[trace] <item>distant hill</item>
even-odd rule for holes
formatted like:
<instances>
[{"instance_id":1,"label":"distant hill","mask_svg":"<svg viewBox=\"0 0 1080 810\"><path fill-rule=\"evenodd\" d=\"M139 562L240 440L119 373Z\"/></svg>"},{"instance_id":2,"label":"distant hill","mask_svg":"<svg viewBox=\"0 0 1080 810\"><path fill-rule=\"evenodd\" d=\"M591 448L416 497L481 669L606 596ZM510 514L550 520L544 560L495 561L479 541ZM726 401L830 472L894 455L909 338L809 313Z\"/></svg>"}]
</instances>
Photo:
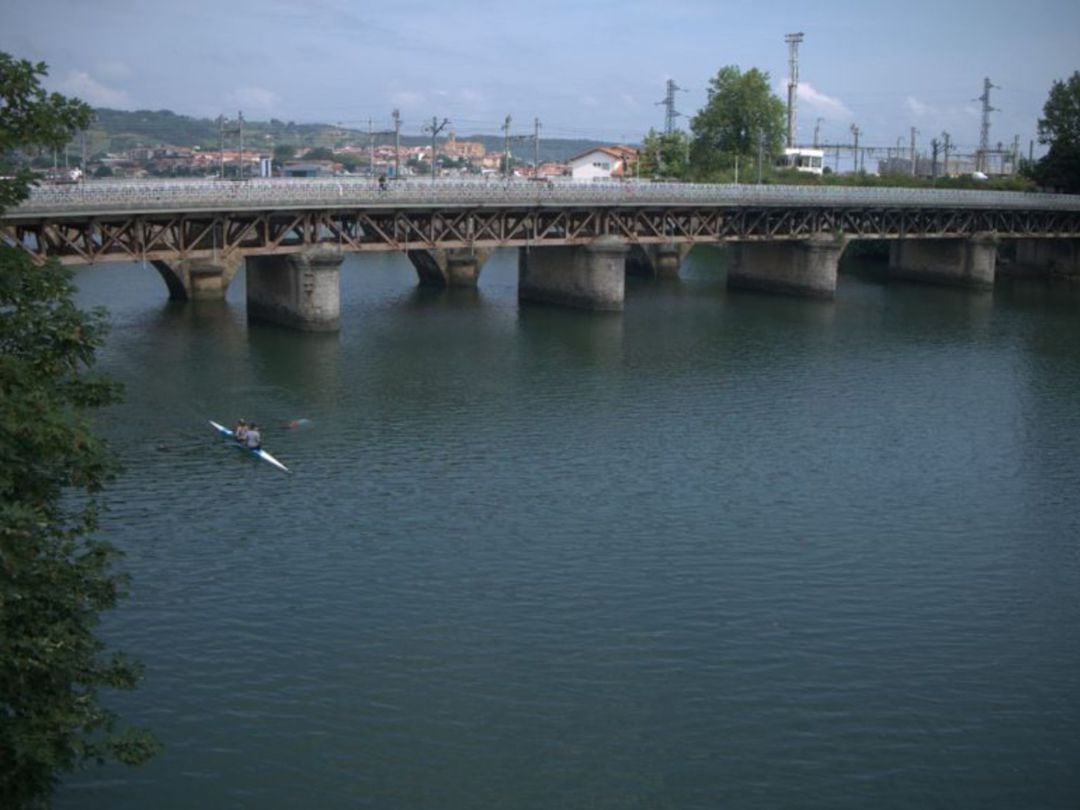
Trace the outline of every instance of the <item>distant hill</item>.
<instances>
[{"instance_id":1,"label":"distant hill","mask_svg":"<svg viewBox=\"0 0 1080 810\"><path fill-rule=\"evenodd\" d=\"M95 121L88 134L88 143L91 153L124 151L134 147L164 145L218 149L221 137L217 120L179 115L168 110L146 110L126 111L99 107L95 112ZM244 121L244 147L270 152L277 145L339 149L349 144L367 146L369 137L366 130L319 123L300 124L272 119L268 121ZM546 139L540 136L540 161L562 161L603 142L584 139ZM489 152L502 151L504 143L501 136L456 134L459 141L481 141ZM532 160L533 148L531 140L515 140L511 148L515 156L527 160ZM431 142L427 137L402 135L402 145L415 146ZM392 142L393 134L375 133L376 144ZM234 147L237 140L236 135L227 135L227 146ZM235 121L229 121L226 126L235 126Z\"/></svg>"}]
</instances>

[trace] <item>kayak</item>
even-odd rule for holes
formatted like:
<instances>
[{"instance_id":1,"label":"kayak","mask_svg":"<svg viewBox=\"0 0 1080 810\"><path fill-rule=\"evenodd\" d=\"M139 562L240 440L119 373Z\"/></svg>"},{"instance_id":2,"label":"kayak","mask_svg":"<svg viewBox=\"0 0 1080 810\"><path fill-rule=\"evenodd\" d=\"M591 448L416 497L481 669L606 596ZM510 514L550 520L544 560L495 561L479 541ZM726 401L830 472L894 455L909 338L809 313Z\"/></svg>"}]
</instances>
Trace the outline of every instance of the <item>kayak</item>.
<instances>
[{"instance_id":1,"label":"kayak","mask_svg":"<svg viewBox=\"0 0 1080 810\"><path fill-rule=\"evenodd\" d=\"M257 449L249 448L241 442L236 439L233 431L218 423L212 420L209 420L210 425L224 437L232 441L233 445L238 449L240 449L253 456L269 463L282 471L289 472L288 468L269 453L261 448Z\"/></svg>"}]
</instances>

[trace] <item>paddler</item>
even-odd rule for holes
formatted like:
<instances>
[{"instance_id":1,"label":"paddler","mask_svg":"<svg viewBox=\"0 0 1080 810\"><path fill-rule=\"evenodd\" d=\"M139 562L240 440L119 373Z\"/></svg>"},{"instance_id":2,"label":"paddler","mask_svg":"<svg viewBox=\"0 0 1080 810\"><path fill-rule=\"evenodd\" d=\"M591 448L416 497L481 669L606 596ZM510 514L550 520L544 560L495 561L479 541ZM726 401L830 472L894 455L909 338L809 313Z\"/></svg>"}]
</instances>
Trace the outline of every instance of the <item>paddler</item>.
<instances>
[{"instance_id":1,"label":"paddler","mask_svg":"<svg viewBox=\"0 0 1080 810\"><path fill-rule=\"evenodd\" d=\"M249 429L245 419L239 418L233 431L234 437L238 442L244 442Z\"/></svg>"},{"instance_id":2,"label":"paddler","mask_svg":"<svg viewBox=\"0 0 1080 810\"><path fill-rule=\"evenodd\" d=\"M245 438L246 447L250 450L259 450L261 447L261 435L256 424L254 422L246 429Z\"/></svg>"}]
</instances>

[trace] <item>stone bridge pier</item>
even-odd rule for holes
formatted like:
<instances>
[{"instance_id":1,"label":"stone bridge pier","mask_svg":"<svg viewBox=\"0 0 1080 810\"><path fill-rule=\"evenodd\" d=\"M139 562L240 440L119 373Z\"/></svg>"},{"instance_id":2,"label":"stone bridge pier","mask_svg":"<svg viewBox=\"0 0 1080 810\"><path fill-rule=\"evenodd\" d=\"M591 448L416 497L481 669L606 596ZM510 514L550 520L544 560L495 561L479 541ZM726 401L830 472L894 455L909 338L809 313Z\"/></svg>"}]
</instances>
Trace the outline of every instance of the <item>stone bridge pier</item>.
<instances>
[{"instance_id":1,"label":"stone bridge pier","mask_svg":"<svg viewBox=\"0 0 1080 810\"><path fill-rule=\"evenodd\" d=\"M645 245L635 244L630 246L626 262L626 272L632 275L658 279L671 279L678 278L682 263L694 245L687 243L665 243Z\"/></svg>"},{"instance_id":2,"label":"stone bridge pier","mask_svg":"<svg viewBox=\"0 0 1080 810\"><path fill-rule=\"evenodd\" d=\"M1051 275L1080 276L1080 239L1019 239L1016 244L1016 264L1023 268L1040 271Z\"/></svg>"},{"instance_id":3,"label":"stone bridge pier","mask_svg":"<svg viewBox=\"0 0 1080 810\"><path fill-rule=\"evenodd\" d=\"M307 331L336 331L340 324L340 267L343 261L342 253L334 250L313 249L300 253L277 255L252 256L248 258L246 274L247 290L247 308L249 319L261 320Z\"/></svg>"},{"instance_id":4,"label":"stone bridge pier","mask_svg":"<svg viewBox=\"0 0 1080 810\"><path fill-rule=\"evenodd\" d=\"M727 284L730 289L750 289L808 297L831 298L835 295L839 260L847 244L846 239L825 235L796 241L750 242L737 242L731 245Z\"/></svg>"},{"instance_id":5,"label":"stone bridge pier","mask_svg":"<svg viewBox=\"0 0 1080 810\"><path fill-rule=\"evenodd\" d=\"M627 244L616 237L605 236L585 245L519 248L518 298L522 301L538 302L592 310L621 311L624 305Z\"/></svg>"},{"instance_id":6,"label":"stone bridge pier","mask_svg":"<svg viewBox=\"0 0 1080 810\"><path fill-rule=\"evenodd\" d=\"M184 301L191 300L224 300L228 286L240 268L244 266L244 258L240 254L234 253L227 256L211 259L193 259L176 261L154 260L152 264L165 281L171 299Z\"/></svg>"},{"instance_id":7,"label":"stone bridge pier","mask_svg":"<svg viewBox=\"0 0 1080 810\"><path fill-rule=\"evenodd\" d=\"M893 278L920 282L980 288L991 287L995 279L997 240L993 234L981 233L968 238L918 239L901 239L890 244L889 275Z\"/></svg>"},{"instance_id":8,"label":"stone bridge pier","mask_svg":"<svg viewBox=\"0 0 1080 810\"><path fill-rule=\"evenodd\" d=\"M417 272L421 284L426 286L447 287L473 287L477 286L481 269L493 252L491 249L467 249L408 250L407 255Z\"/></svg>"}]
</instances>

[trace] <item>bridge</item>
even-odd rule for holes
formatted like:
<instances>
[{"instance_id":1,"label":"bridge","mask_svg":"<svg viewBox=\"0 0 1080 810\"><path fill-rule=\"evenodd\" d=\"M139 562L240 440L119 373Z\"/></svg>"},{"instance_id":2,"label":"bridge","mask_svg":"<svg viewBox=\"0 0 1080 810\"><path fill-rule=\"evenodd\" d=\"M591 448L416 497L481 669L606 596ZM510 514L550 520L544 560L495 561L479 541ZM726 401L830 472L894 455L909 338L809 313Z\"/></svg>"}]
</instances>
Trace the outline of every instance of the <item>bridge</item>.
<instances>
[{"instance_id":1,"label":"bridge","mask_svg":"<svg viewBox=\"0 0 1080 810\"><path fill-rule=\"evenodd\" d=\"M1000 240L1016 240L1018 258L1024 263L1080 271L1080 196L956 190L619 182L613 183L408 181L382 186L360 178L231 181L100 181L35 188L30 198L0 217L0 242L21 248L39 262L52 256L67 264L125 261L149 261L159 270L174 298L221 298L238 269L247 267L249 313L302 328L334 329L339 314L338 273L344 252L399 251L410 257L423 284L473 285L492 249L519 247L519 294L522 298L596 309L618 309L622 307L625 269L672 276L691 245L705 243L732 245L728 284L826 298L835 292L837 265L847 243L859 239L891 239L890 271L894 276L975 286L992 285Z\"/></svg>"}]
</instances>

